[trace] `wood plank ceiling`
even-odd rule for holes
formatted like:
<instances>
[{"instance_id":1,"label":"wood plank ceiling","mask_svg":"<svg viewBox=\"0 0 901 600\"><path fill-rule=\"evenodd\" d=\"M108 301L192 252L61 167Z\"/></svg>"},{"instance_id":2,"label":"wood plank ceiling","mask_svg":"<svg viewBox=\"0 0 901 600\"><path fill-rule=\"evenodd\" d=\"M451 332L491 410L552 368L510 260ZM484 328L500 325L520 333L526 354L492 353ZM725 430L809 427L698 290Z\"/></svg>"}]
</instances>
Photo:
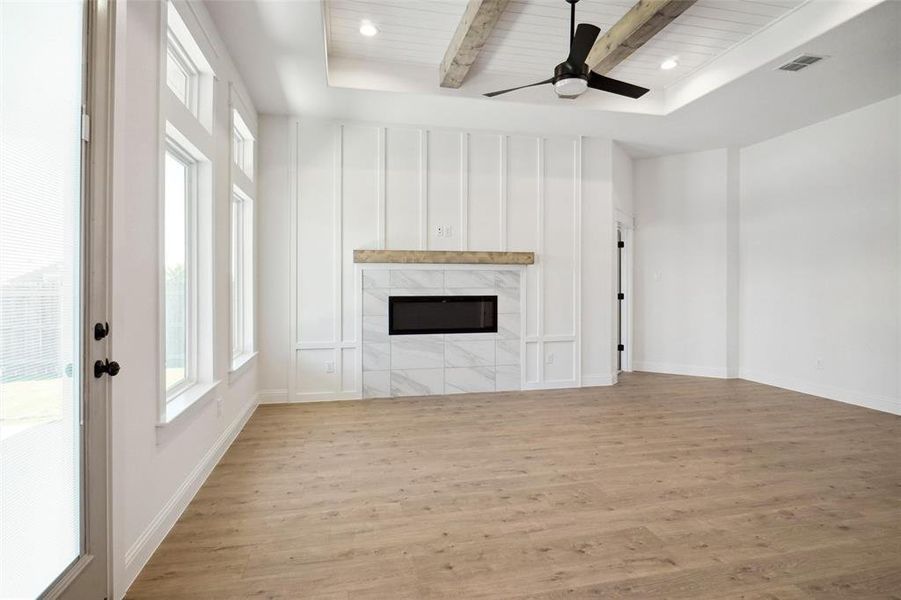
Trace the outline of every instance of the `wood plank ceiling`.
<instances>
[{"instance_id":1,"label":"wood plank ceiling","mask_svg":"<svg viewBox=\"0 0 901 600\"><path fill-rule=\"evenodd\" d=\"M434 66L437 70L467 4L466 0L327 0L328 55L359 60ZM671 85L760 31L808 0L700 0L612 71L608 75L651 88L659 88ZM568 52L569 11L564 0L511 0L474 65L472 71L521 75L526 82L546 78ZM590 22L600 27L603 33L616 23L634 4L636 0L582 0L577 6L577 22ZM379 35L366 39L358 33L362 20L369 20L380 29ZM660 70L661 61L676 57L679 66L669 71Z\"/></svg>"}]
</instances>

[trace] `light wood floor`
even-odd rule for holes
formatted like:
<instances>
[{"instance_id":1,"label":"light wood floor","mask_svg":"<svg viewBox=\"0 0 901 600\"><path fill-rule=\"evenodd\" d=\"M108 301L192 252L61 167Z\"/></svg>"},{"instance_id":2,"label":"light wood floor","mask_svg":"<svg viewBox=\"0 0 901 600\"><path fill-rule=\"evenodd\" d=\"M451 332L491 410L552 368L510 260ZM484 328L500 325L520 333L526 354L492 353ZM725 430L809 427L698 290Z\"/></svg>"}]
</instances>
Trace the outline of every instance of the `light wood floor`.
<instances>
[{"instance_id":1,"label":"light wood floor","mask_svg":"<svg viewBox=\"0 0 901 600\"><path fill-rule=\"evenodd\" d=\"M744 381L633 374L616 387L260 407L131 589L128 599L426 599L715 598L720 599L901 598L901 418Z\"/></svg>"}]
</instances>

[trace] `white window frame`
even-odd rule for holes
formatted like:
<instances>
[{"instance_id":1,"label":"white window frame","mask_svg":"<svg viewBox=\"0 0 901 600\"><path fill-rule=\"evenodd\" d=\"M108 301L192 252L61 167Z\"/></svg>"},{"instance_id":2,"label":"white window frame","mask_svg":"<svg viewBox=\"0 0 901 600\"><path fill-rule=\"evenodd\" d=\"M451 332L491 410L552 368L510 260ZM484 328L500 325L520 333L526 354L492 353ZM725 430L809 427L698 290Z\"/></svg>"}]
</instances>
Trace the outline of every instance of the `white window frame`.
<instances>
[{"instance_id":1,"label":"white window frame","mask_svg":"<svg viewBox=\"0 0 901 600\"><path fill-rule=\"evenodd\" d=\"M159 147L160 215L164 209L165 174L163 168L167 150L177 149L181 162L193 162L192 175L191 228L185 242L190 245L189 290L189 310L190 328L187 342L191 346L185 365L192 373L184 382L167 390L165 378L165 273L164 220L159 223L160 288L158 322L160 341L157 427L165 427L192 409L220 395L219 385L224 366L217 367L217 345L223 342L215 322L219 302L216 296L216 279L218 234L216 227L214 169L229 167L212 159L218 156L216 138L228 134L224 126L214 134L213 106L217 90L215 73L206 56L217 56L196 16L185 1L159 1L159 64L167 67L170 54L182 70L193 71L193 81L186 91L187 104L170 88L166 70L160 70L158 84L160 117L159 122Z\"/></svg>"},{"instance_id":2,"label":"white window frame","mask_svg":"<svg viewBox=\"0 0 901 600\"><path fill-rule=\"evenodd\" d=\"M173 99L180 104L185 106L190 114L198 121L210 135L213 130L213 105L215 73L203 50L185 20L171 0L160 2L162 25L161 53L167 70L169 55L189 77L185 100L180 98L177 93L168 86L168 72L164 72L162 87L165 91L170 91ZM164 94L161 99L164 113L168 102ZM171 119L174 115L168 113L165 117Z\"/></svg>"},{"instance_id":3,"label":"white window frame","mask_svg":"<svg viewBox=\"0 0 901 600\"><path fill-rule=\"evenodd\" d=\"M254 178L254 167L256 146L254 137L246 123L238 110L233 108L232 111L232 161L237 168L252 182Z\"/></svg>"},{"instance_id":4,"label":"white window frame","mask_svg":"<svg viewBox=\"0 0 901 600\"><path fill-rule=\"evenodd\" d=\"M167 58L171 58L186 76L186 87L185 98L181 99L173 88L173 94L181 100L192 114L199 116L199 105L200 71L189 55L171 27L167 31ZM167 60L166 67L166 78L167 86L172 89L168 84L169 76Z\"/></svg>"},{"instance_id":5,"label":"white window frame","mask_svg":"<svg viewBox=\"0 0 901 600\"><path fill-rule=\"evenodd\" d=\"M165 285L166 281L165 258L165 190L162 195L160 230L160 252L161 260L160 279L162 320L161 335L161 349L162 385L167 405L197 383L198 347L198 312L196 275L198 270L197 251L198 228L197 223L197 206L199 199L199 192L197 170L197 160L174 140L166 138L164 158L169 153L186 168L185 212L186 302L185 316L186 338L186 351L185 378L172 388L166 387L166 316L166 298Z\"/></svg>"},{"instance_id":6,"label":"white window frame","mask_svg":"<svg viewBox=\"0 0 901 600\"><path fill-rule=\"evenodd\" d=\"M231 354L232 370L236 370L254 354L254 320L253 316L254 296L253 247L254 238L253 233L254 201L238 187L234 186L231 197L230 252L230 310Z\"/></svg>"}]
</instances>

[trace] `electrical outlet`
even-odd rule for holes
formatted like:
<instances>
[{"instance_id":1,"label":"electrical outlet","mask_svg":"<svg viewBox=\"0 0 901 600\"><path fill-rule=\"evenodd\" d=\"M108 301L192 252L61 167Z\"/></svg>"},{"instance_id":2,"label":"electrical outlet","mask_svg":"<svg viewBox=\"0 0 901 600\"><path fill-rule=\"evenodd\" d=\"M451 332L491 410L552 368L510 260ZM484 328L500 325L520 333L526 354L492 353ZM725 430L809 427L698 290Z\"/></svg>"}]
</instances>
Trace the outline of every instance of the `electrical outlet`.
<instances>
[{"instance_id":1,"label":"electrical outlet","mask_svg":"<svg viewBox=\"0 0 901 600\"><path fill-rule=\"evenodd\" d=\"M326 373L335 373L335 363L333 362L327 362L326 365Z\"/></svg>"},{"instance_id":2,"label":"electrical outlet","mask_svg":"<svg viewBox=\"0 0 901 600\"><path fill-rule=\"evenodd\" d=\"M442 238L452 237L453 233L453 226L441 224L435 226L435 233L436 237L444 237Z\"/></svg>"},{"instance_id":3,"label":"electrical outlet","mask_svg":"<svg viewBox=\"0 0 901 600\"><path fill-rule=\"evenodd\" d=\"M555 357L553 353L550 354L546 356L546 364L550 365L553 364L554 364L554 359Z\"/></svg>"},{"instance_id":4,"label":"electrical outlet","mask_svg":"<svg viewBox=\"0 0 901 600\"><path fill-rule=\"evenodd\" d=\"M815 364L817 370L823 370L824 367L822 358L817 358Z\"/></svg>"}]
</instances>

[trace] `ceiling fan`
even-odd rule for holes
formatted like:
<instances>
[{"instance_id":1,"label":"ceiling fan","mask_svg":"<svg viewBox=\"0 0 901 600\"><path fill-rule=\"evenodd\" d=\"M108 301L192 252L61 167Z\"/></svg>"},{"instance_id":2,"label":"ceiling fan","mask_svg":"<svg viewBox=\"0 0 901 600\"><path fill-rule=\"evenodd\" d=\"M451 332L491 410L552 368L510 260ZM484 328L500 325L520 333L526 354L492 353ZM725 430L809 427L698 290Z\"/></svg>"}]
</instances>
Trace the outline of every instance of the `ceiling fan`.
<instances>
[{"instance_id":1,"label":"ceiling fan","mask_svg":"<svg viewBox=\"0 0 901 600\"><path fill-rule=\"evenodd\" d=\"M597 26L585 23L575 26L575 5L580 0L564 0L571 5L570 41L570 53L566 60L555 67L554 76L543 81L508 89L485 93L485 97L493 97L525 88L548 84L553 84L558 97L572 99L581 95L587 88L591 88L637 99L647 93L649 89L607 77L590 70L585 61L601 31Z\"/></svg>"}]
</instances>

